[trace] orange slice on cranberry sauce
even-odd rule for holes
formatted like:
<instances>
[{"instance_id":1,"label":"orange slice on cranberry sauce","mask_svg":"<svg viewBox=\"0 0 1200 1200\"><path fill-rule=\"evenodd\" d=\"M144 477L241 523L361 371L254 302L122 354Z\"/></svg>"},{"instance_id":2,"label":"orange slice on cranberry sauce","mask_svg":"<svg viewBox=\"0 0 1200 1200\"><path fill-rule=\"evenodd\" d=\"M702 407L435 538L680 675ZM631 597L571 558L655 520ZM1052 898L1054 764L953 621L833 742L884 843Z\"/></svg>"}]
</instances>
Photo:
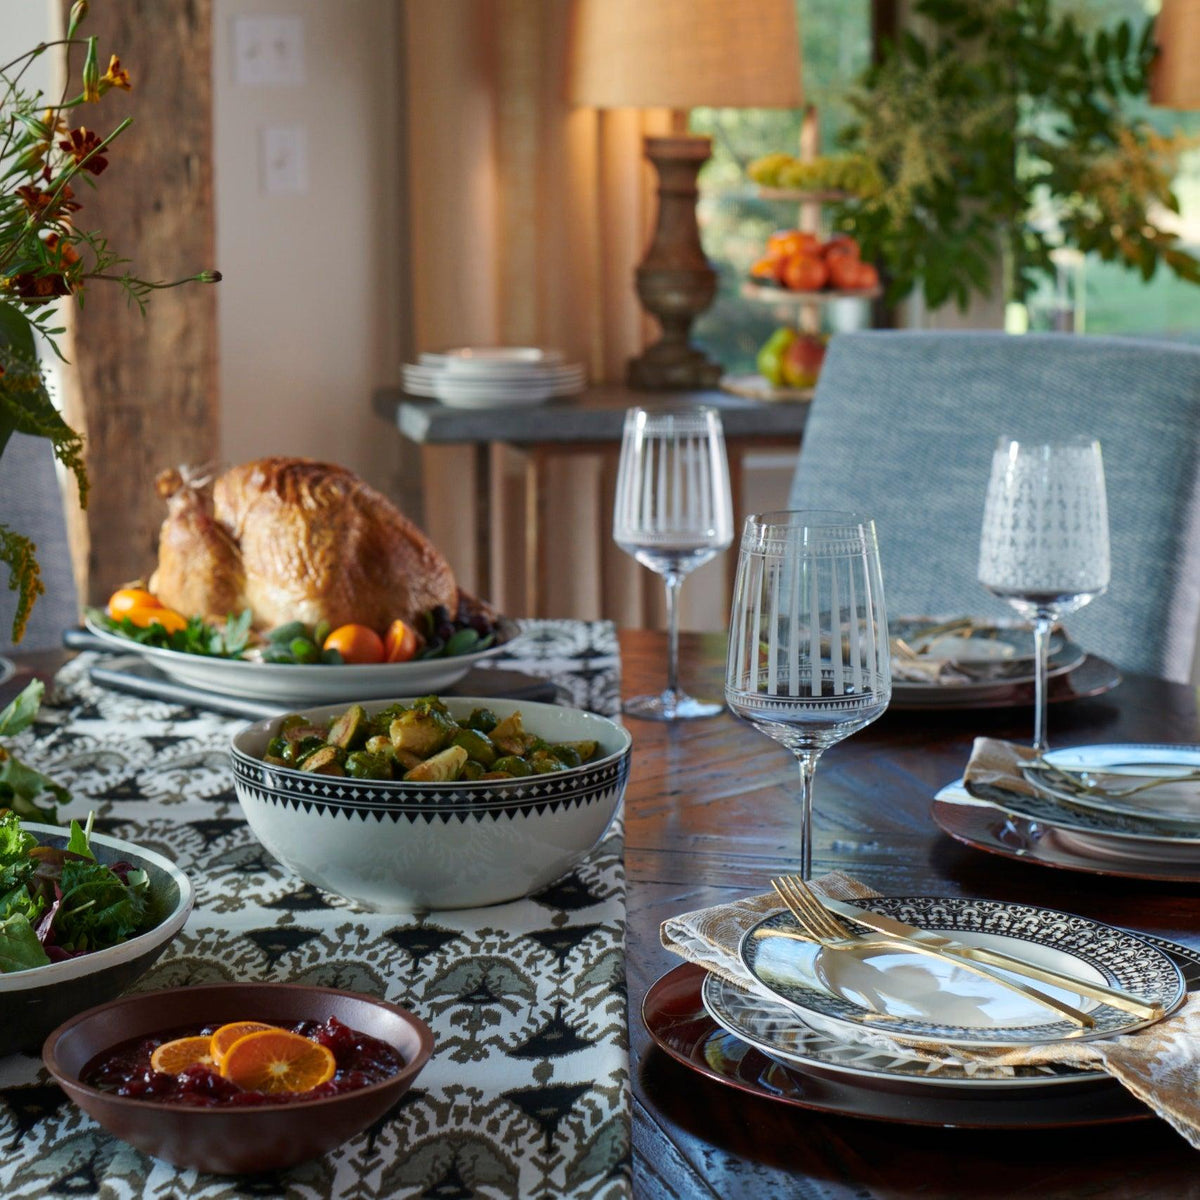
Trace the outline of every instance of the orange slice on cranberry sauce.
<instances>
[{"instance_id":1,"label":"orange slice on cranberry sauce","mask_svg":"<svg viewBox=\"0 0 1200 1200\"><path fill-rule=\"evenodd\" d=\"M269 1030L277 1027L256 1021L243 1020L222 1025L211 1036L211 1056L215 1064L219 1068L227 1052L234 1042L251 1033Z\"/></svg>"},{"instance_id":2,"label":"orange slice on cranberry sauce","mask_svg":"<svg viewBox=\"0 0 1200 1200\"><path fill-rule=\"evenodd\" d=\"M268 1029L247 1034L233 1042L225 1052L219 1068L223 1076L245 1090L265 1093L306 1092L330 1080L336 1072L336 1061L331 1051L320 1043L284 1030Z\"/></svg>"},{"instance_id":3,"label":"orange slice on cranberry sauce","mask_svg":"<svg viewBox=\"0 0 1200 1200\"><path fill-rule=\"evenodd\" d=\"M190 1067L198 1064L210 1067L215 1065L211 1052L211 1038L207 1036L193 1036L174 1039L159 1046L152 1054L150 1064L153 1070L167 1074L178 1074Z\"/></svg>"}]
</instances>

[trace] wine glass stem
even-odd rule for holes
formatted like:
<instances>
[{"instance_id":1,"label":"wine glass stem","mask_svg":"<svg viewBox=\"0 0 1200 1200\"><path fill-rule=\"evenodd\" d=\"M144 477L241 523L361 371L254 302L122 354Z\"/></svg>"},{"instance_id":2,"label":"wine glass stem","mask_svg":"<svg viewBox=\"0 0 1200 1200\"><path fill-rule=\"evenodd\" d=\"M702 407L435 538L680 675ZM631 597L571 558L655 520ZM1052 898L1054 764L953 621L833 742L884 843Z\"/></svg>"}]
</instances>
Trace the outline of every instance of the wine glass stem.
<instances>
[{"instance_id":1,"label":"wine glass stem","mask_svg":"<svg viewBox=\"0 0 1200 1200\"><path fill-rule=\"evenodd\" d=\"M678 678L678 598L684 575L671 571L665 575L668 634L667 692L671 707L675 706L679 701Z\"/></svg>"},{"instance_id":2,"label":"wine glass stem","mask_svg":"<svg viewBox=\"0 0 1200 1200\"><path fill-rule=\"evenodd\" d=\"M813 784L818 752L810 750L796 751L799 766L800 782L799 796L801 812L800 877L806 881L811 878L812 854L812 804Z\"/></svg>"},{"instance_id":3,"label":"wine glass stem","mask_svg":"<svg viewBox=\"0 0 1200 1200\"><path fill-rule=\"evenodd\" d=\"M1054 614L1051 610L1039 609L1034 620L1035 664L1035 704L1033 749L1040 754L1048 751L1047 730L1047 684L1049 640L1054 621Z\"/></svg>"}]
</instances>

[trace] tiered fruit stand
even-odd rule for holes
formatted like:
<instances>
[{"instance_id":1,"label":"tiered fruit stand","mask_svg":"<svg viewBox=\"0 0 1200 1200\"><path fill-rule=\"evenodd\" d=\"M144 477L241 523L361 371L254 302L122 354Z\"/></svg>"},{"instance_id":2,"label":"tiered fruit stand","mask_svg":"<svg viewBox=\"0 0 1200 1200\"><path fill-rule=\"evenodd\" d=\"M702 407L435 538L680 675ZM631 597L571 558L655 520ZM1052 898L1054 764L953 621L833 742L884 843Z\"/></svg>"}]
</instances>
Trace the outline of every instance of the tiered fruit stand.
<instances>
[{"instance_id":1,"label":"tiered fruit stand","mask_svg":"<svg viewBox=\"0 0 1200 1200\"><path fill-rule=\"evenodd\" d=\"M781 286L746 280L739 289L742 297L755 303L774 305L780 325L791 325L801 332L811 334L820 332L822 306L844 299L873 300L883 294L880 286L864 289L825 288L815 291L800 291ZM821 216L824 206L855 198L851 193L833 190L805 190L763 186L758 189L759 199L797 205L799 210L798 229L819 234L822 224ZM780 387L772 385L763 375L753 372L725 376L721 387L735 394L766 401L806 401L812 398L815 388Z\"/></svg>"}]
</instances>

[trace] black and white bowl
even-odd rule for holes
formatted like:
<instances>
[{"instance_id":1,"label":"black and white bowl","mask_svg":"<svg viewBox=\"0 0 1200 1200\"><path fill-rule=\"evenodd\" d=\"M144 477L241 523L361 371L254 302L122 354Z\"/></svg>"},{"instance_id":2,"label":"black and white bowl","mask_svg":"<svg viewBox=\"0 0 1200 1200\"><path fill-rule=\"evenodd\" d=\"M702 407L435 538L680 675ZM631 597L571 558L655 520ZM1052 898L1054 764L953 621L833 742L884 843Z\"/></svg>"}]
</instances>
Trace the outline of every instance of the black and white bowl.
<instances>
[{"instance_id":1,"label":"black and white bowl","mask_svg":"<svg viewBox=\"0 0 1200 1200\"><path fill-rule=\"evenodd\" d=\"M318 775L264 764L261 759L281 719L258 721L235 734L231 750L237 795L252 830L270 853L307 882L380 912L467 908L513 900L541 888L567 871L598 843L612 821L625 790L630 767L631 739L625 729L600 716L545 703L464 697L445 699L453 717L464 720L474 708L488 707L501 718L520 710L525 728L551 742L596 740L600 745L593 761L566 771L509 780L442 783L376 781ZM301 711L313 724L325 724L347 706L330 705ZM363 703L370 715L394 701Z\"/></svg>"},{"instance_id":2,"label":"black and white bowl","mask_svg":"<svg viewBox=\"0 0 1200 1200\"><path fill-rule=\"evenodd\" d=\"M98 861L109 864L125 861L147 872L149 879L149 929L117 945L44 966L0 975L0 1055L38 1047L49 1032L74 1014L113 999L144 974L185 924L194 902L194 890L186 875L165 857L123 840L93 832L89 843ZM70 831L63 827L25 822L23 828L45 846L66 846Z\"/></svg>"}]
</instances>

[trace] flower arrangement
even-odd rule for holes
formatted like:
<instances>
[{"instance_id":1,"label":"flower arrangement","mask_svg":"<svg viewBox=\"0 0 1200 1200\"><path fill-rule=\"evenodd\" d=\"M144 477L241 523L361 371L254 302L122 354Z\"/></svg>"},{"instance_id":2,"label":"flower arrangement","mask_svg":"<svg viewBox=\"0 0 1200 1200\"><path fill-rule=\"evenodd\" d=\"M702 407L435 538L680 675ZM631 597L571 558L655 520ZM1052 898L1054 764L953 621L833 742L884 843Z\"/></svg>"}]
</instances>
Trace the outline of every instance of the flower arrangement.
<instances>
[{"instance_id":1,"label":"flower arrangement","mask_svg":"<svg viewBox=\"0 0 1200 1200\"><path fill-rule=\"evenodd\" d=\"M102 74L96 37L77 37L88 10L87 0L77 0L70 11L65 39L41 44L0 67L0 457L14 432L50 439L57 459L75 476L82 505L86 505L88 484L81 437L63 419L51 400L37 355L36 332L58 353L55 299L73 296L81 305L91 281L106 281L124 291L128 300L143 309L152 291L187 283L219 281L219 273L207 270L174 282L154 282L139 278L99 232L84 228L79 214L86 209L86 188L94 187L108 166L114 141L132 122L127 116L106 133L97 132L91 109L113 91L128 92L134 87L130 73L113 54ZM19 593L11 636L19 642L36 599L44 590L31 540L0 522L0 562L8 567L10 589ZM33 61L58 45L65 49L69 81L72 51L83 50L80 92L71 96L70 83L56 104L21 87L22 76Z\"/></svg>"}]
</instances>

